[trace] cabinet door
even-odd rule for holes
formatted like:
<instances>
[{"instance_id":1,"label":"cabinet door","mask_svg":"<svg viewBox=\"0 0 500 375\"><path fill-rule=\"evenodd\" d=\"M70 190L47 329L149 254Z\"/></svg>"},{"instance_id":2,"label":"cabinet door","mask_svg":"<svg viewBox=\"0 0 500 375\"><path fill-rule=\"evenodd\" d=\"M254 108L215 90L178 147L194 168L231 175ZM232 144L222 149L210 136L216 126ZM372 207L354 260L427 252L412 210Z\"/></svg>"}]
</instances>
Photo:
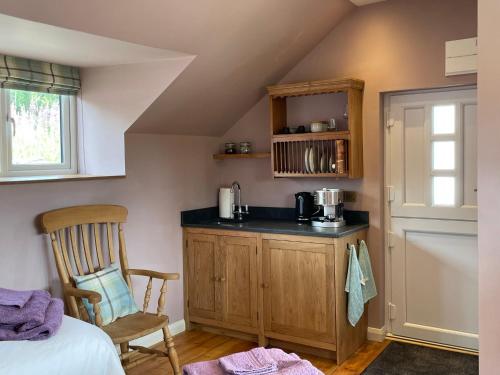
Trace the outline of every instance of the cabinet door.
<instances>
[{"instance_id":1,"label":"cabinet door","mask_svg":"<svg viewBox=\"0 0 500 375\"><path fill-rule=\"evenodd\" d=\"M257 327L257 294L258 290L257 277L257 243L255 238L226 236L219 236L219 245L223 256L224 272L221 280L223 292L223 318L224 322L247 327Z\"/></svg>"},{"instance_id":2,"label":"cabinet door","mask_svg":"<svg viewBox=\"0 0 500 375\"><path fill-rule=\"evenodd\" d=\"M221 255L217 245L217 236L213 235L195 234L187 234L188 246L188 292L189 310L190 318L200 318L220 320L222 315L222 298L220 284L217 280L221 272Z\"/></svg>"},{"instance_id":3,"label":"cabinet door","mask_svg":"<svg viewBox=\"0 0 500 375\"><path fill-rule=\"evenodd\" d=\"M266 331L296 337L331 343L335 343L335 312L334 267L334 252L333 245L317 243L302 242L279 240L263 240L263 247L264 315Z\"/></svg>"}]
</instances>

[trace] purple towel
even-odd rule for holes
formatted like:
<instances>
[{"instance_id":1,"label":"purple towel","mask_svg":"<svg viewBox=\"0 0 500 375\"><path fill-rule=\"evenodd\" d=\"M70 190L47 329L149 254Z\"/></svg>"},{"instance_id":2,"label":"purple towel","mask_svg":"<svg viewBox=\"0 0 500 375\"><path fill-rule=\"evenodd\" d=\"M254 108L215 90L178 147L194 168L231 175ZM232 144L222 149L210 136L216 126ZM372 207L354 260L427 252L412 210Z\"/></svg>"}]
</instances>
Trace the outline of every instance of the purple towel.
<instances>
[{"instance_id":1,"label":"purple towel","mask_svg":"<svg viewBox=\"0 0 500 375\"><path fill-rule=\"evenodd\" d=\"M27 340L31 340L33 341L47 339L56 333L61 326L64 309L63 301L57 298L52 298L45 312L45 318L42 324L31 329L23 331L12 329L12 326L4 326L0 325L0 341Z\"/></svg>"},{"instance_id":2,"label":"purple towel","mask_svg":"<svg viewBox=\"0 0 500 375\"><path fill-rule=\"evenodd\" d=\"M34 291L30 291L31 297L21 308L12 306L2 306L0 303L0 326L6 325L7 326L15 326L16 330L25 331L43 324L45 320L46 311L51 299L50 295L47 291L39 290ZM22 296L24 292L15 292ZM14 295L11 292L10 295Z\"/></svg>"},{"instance_id":3,"label":"purple towel","mask_svg":"<svg viewBox=\"0 0 500 375\"><path fill-rule=\"evenodd\" d=\"M280 349L271 349L257 348L249 352L257 350L257 353L265 352L263 359L272 361L278 368L273 373L279 375L322 375L323 373L314 367L309 361L300 359L300 357L295 354L288 354ZM230 357L237 359L246 358L241 356L243 354L248 354L250 352L239 353L216 360L200 362L186 365L183 368L183 375L224 375L229 373L224 371L221 362L223 358L226 360Z\"/></svg>"},{"instance_id":4,"label":"purple towel","mask_svg":"<svg viewBox=\"0 0 500 375\"><path fill-rule=\"evenodd\" d=\"M218 360L221 367L226 373L234 375L262 375L276 372L278 368L277 363L263 347L259 347L246 352L238 353L223 357Z\"/></svg>"},{"instance_id":5,"label":"purple towel","mask_svg":"<svg viewBox=\"0 0 500 375\"><path fill-rule=\"evenodd\" d=\"M18 291L2 288L0 288L0 306L11 306L19 308L22 308L25 304L31 297L34 291Z\"/></svg>"}]
</instances>

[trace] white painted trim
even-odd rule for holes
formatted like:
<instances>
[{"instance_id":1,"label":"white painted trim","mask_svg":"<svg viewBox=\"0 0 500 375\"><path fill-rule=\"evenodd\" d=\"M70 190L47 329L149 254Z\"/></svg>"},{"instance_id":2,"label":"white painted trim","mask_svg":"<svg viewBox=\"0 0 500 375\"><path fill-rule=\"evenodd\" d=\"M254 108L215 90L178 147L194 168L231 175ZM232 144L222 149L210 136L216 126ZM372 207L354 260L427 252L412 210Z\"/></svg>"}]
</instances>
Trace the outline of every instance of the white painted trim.
<instances>
[{"instance_id":1,"label":"white painted trim","mask_svg":"<svg viewBox=\"0 0 500 375\"><path fill-rule=\"evenodd\" d=\"M381 342L385 340L386 336L386 333L385 326L384 326L380 328L368 327L367 332L367 339L371 341Z\"/></svg>"},{"instance_id":2,"label":"white painted trim","mask_svg":"<svg viewBox=\"0 0 500 375\"><path fill-rule=\"evenodd\" d=\"M135 345L139 346L150 347L163 341L163 333L161 329L157 331L152 333L148 335L132 341L131 340L130 345ZM172 323L168 325L172 335L176 335L185 331L186 327L184 319Z\"/></svg>"}]
</instances>

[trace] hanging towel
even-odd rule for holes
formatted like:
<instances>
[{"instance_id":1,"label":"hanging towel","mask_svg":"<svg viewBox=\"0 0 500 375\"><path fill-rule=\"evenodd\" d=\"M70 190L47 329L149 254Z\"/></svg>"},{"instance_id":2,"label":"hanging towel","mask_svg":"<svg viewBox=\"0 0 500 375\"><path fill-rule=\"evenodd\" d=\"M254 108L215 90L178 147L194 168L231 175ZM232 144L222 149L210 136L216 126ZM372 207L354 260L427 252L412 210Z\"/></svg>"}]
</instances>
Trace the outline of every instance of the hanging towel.
<instances>
[{"instance_id":1,"label":"hanging towel","mask_svg":"<svg viewBox=\"0 0 500 375\"><path fill-rule=\"evenodd\" d=\"M364 310L364 304L362 288L362 284L363 276L356 252L356 249L354 245L349 245L349 250L350 252L349 257L348 272L347 274L345 290L348 294L348 320L353 327L356 325L363 314Z\"/></svg>"},{"instance_id":2,"label":"hanging towel","mask_svg":"<svg viewBox=\"0 0 500 375\"><path fill-rule=\"evenodd\" d=\"M361 240L359 247L359 263L363 277L362 287L363 299L364 303L368 302L369 300L373 298L377 295L377 291L371 265L370 257L367 246L364 240Z\"/></svg>"}]
</instances>

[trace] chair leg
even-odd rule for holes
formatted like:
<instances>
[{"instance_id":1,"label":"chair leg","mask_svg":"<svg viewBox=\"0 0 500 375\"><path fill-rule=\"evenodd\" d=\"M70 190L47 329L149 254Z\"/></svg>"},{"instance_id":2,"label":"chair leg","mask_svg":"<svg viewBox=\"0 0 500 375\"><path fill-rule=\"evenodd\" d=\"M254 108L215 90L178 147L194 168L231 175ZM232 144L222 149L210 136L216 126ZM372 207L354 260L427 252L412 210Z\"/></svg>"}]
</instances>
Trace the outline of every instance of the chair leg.
<instances>
[{"instance_id":1,"label":"chair leg","mask_svg":"<svg viewBox=\"0 0 500 375\"><path fill-rule=\"evenodd\" d=\"M180 371L178 355L174 346L174 342L168 326L167 326L162 329L163 330L164 340L168 353L169 360L173 369L174 375L181 375L181 371Z\"/></svg>"},{"instance_id":2,"label":"chair leg","mask_svg":"<svg viewBox=\"0 0 500 375\"><path fill-rule=\"evenodd\" d=\"M129 343L127 342L120 344L120 351L122 355L127 353L128 351L129 353ZM122 366L127 364L129 361L127 358L126 360L122 360Z\"/></svg>"}]
</instances>

